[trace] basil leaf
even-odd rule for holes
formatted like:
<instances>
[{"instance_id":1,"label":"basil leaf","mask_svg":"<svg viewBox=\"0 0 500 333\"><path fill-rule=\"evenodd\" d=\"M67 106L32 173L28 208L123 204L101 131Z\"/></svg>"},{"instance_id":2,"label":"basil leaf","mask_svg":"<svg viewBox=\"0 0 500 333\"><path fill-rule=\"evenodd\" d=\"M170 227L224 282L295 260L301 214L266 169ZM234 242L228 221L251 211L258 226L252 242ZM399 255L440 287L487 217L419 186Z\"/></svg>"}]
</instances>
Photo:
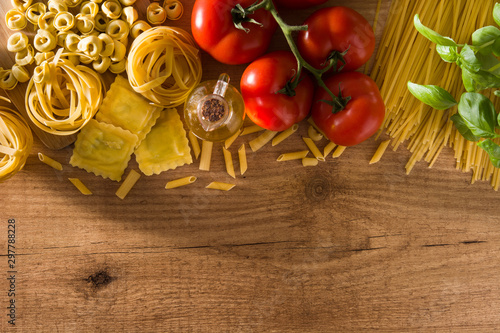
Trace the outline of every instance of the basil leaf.
<instances>
[{"instance_id":1,"label":"basil leaf","mask_svg":"<svg viewBox=\"0 0 500 333\"><path fill-rule=\"evenodd\" d=\"M492 74L496 76L500 77L500 61L492 54L484 55L479 53L475 55L481 64L483 70Z\"/></svg>"},{"instance_id":2,"label":"basil leaf","mask_svg":"<svg viewBox=\"0 0 500 333\"><path fill-rule=\"evenodd\" d=\"M478 143L478 146L485 150L488 154L490 158L491 163L497 168L500 168L500 146L489 139L487 139Z\"/></svg>"},{"instance_id":3,"label":"basil leaf","mask_svg":"<svg viewBox=\"0 0 500 333\"><path fill-rule=\"evenodd\" d=\"M457 113L450 117L450 118L459 132L466 140L471 141L478 141L480 138L472 134L471 130L468 128L460 114Z\"/></svg>"},{"instance_id":4,"label":"basil leaf","mask_svg":"<svg viewBox=\"0 0 500 333\"><path fill-rule=\"evenodd\" d=\"M457 60L457 64L462 68L466 68L468 71L473 72L478 72L482 67L481 63L477 57L476 58L476 54L472 48L468 45L464 45Z\"/></svg>"},{"instance_id":5,"label":"basil leaf","mask_svg":"<svg viewBox=\"0 0 500 333\"><path fill-rule=\"evenodd\" d=\"M493 53L493 48L495 43L500 37L500 31L497 27L491 26L486 26L475 31L472 35L472 43L480 53L485 55Z\"/></svg>"},{"instance_id":6,"label":"basil leaf","mask_svg":"<svg viewBox=\"0 0 500 333\"><path fill-rule=\"evenodd\" d=\"M496 24L500 26L500 4L498 3L496 3L493 10L493 18L496 23Z\"/></svg>"},{"instance_id":7,"label":"basil leaf","mask_svg":"<svg viewBox=\"0 0 500 333\"><path fill-rule=\"evenodd\" d=\"M462 68L462 78L465 89L469 92L475 92L484 90L489 88L493 88L500 87L500 78L490 73L485 71L471 72L466 69L468 68Z\"/></svg>"},{"instance_id":8,"label":"basil leaf","mask_svg":"<svg viewBox=\"0 0 500 333\"><path fill-rule=\"evenodd\" d=\"M436 50L439 55L440 55L441 59L445 61L446 62L452 63L457 61L458 57L457 47L456 46L452 46L436 45Z\"/></svg>"},{"instance_id":9,"label":"basil leaf","mask_svg":"<svg viewBox=\"0 0 500 333\"><path fill-rule=\"evenodd\" d=\"M432 85L421 85L410 82L406 83L411 94L422 102L430 106L435 109L439 110L443 110L448 109L457 104L457 102L449 92L442 88L438 86Z\"/></svg>"},{"instance_id":10,"label":"basil leaf","mask_svg":"<svg viewBox=\"0 0 500 333\"><path fill-rule=\"evenodd\" d=\"M417 13L414 17L414 25L417 31L419 31L421 34L432 42L439 45L450 46L457 46L457 45L451 38L443 36L429 28L425 26L420 22L419 16Z\"/></svg>"},{"instance_id":11,"label":"basil leaf","mask_svg":"<svg viewBox=\"0 0 500 333\"><path fill-rule=\"evenodd\" d=\"M478 93L469 92L462 94L458 107L458 112L462 118L466 126L469 128L473 135L485 138L493 138L497 136L495 132L495 126L497 122L497 115L492 102L486 97Z\"/></svg>"}]
</instances>

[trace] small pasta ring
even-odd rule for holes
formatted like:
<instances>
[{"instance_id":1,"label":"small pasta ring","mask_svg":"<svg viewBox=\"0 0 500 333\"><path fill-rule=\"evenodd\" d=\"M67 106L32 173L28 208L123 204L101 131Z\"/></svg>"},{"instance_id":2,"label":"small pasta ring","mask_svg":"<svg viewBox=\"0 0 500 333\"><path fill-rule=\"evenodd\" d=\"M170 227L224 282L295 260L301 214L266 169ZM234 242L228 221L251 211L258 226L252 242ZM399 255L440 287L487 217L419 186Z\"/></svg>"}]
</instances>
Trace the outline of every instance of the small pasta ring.
<instances>
[{"instance_id":1,"label":"small pasta ring","mask_svg":"<svg viewBox=\"0 0 500 333\"><path fill-rule=\"evenodd\" d=\"M51 58L54 56L54 52L52 51L48 51L50 52L37 52L35 55L35 61L36 65L40 65L42 62Z\"/></svg>"},{"instance_id":2,"label":"small pasta ring","mask_svg":"<svg viewBox=\"0 0 500 333\"><path fill-rule=\"evenodd\" d=\"M130 34L134 39L138 37L140 34L147 30L151 28L151 25L148 23L142 20L138 20L132 25L130 30Z\"/></svg>"},{"instance_id":3,"label":"small pasta ring","mask_svg":"<svg viewBox=\"0 0 500 333\"><path fill-rule=\"evenodd\" d=\"M39 2L32 5L26 10L25 15L28 21L36 26L38 25L39 19L40 17L46 13L47 9L45 4L40 2Z\"/></svg>"},{"instance_id":4,"label":"small pasta ring","mask_svg":"<svg viewBox=\"0 0 500 333\"><path fill-rule=\"evenodd\" d=\"M15 58L16 65L17 64L21 66L25 66L33 63L34 59L34 50L32 45L28 45L26 48L16 53Z\"/></svg>"},{"instance_id":5,"label":"small pasta ring","mask_svg":"<svg viewBox=\"0 0 500 333\"><path fill-rule=\"evenodd\" d=\"M114 51L112 56L110 57L113 62L117 62L121 60L125 57L127 50L126 45L121 42L117 40L114 40Z\"/></svg>"},{"instance_id":6,"label":"small pasta ring","mask_svg":"<svg viewBox=\"0 0 500 333\"><path fill-rule=\"evenodd\" d=\"M138 18L138 14L137 10L133 7L131 6L129 6L124 8L123 7L121 19L128 23L130 27L131 27Z\"/></svg>"},{"instance_id":7,"label":"small pasta ring","mask_svg":"<svg viewBox=\"0 0 500 333\"><path fill-rule=\"evenodd\" d=\"M120 0L120 3L124 6L131 6L137 1L135 0Z\"/></svg>"},{"instance_id":8,"label":"small pasta ring","mask_svg":"<svg viewBox=\"0 0 500 333\"><path fill-rule=\"evenodd\" d=\"M109 23L109 19L104 13L100 12L98 12L95 17L94 19L95 29L100 32L105 32L108 24Z\"/></svg>"},{"instance_id":9,"label":"small pasta ring","mask_svg":"<svg viewBox=\"0 0 500 333\"><path fill-rule=\"evenodd\" d=\"M11 90L15 88L18 82L18 81L13 74L11 69L4 69L0 71L0 88L4 89L5 90Z\"/></svg>"},{"instance_id":10,"label":"small pasta ring","mask_svg":"<svg viewBox=\"0 0 500 333\"><path fill-rule=\"evenodd\" d=\"M95 17L99 11L99 6L94 2L88 1L84 3L83 3L80 8L80 14L94 18L96 18Z\"/></svg>"},{"instance_id":11,"label":"small pasta ring","mask_svg":"<svg viewBox=\"0 0 500 333\"><path fill-rule=\"evenodd\" d=\"M104 14L109 18L113 20L116 19L120 18L122 11L122 7L121 5L118 1L108 0L102 4L101 9Z\"/></svg>"},{"instance_id":12,"label":"small pasta ring","mask_svg":"<svg viewBox=\"0 0 500 333\"><path fill-rule=\"evenodd\" d=\"M91 18L87 16L83 16L79 14L76 17L77 20L76 25L77 29L83 34L91 34L94 29L95 25L95 21Z\"/></svg>"},{"instance_id":13,"label":"small pasta ring","mask_svg":"<svg viewBox=\"0 0 500 333\"><path fill-rule=\"evenodd\" d=\"M130 27L129 26L125 21L117 19L118 20L114 20L109 23L106 29L106 33L114 40L118 40L123 43L125 43L126 42L130 31Z\"/></svg>"},{"instance_id":14,"label":"small pasta ring","mask_svg":"<svg viewBox=\"0 0 500 333\"><path fill-rule=\"evenodd\" d=\"M68 7L72 7L70 8L76 7L83 1L81 0L64 0Z\"/></svg>"},{"instance_id":15,"label":"small pasta ring","mask_svg":"<svg viewBox=\"0 0 500 333\"><path fill-rule=\"evenodd\" d=\"M67 51L72 52L77 52L78 50L78 45L81 39L81 37L75 33L69 33L66 37L65 39L64 46Z\"/></svg>"},{"instance_id":16,"label":"small pasta ring","mask_svg":"<svg viewBox=\"0 0 500 333\"><path fill-rule=\"evenodd\" d=\"M61 12L66 12L68 11L68 7L64 1L56 0L49 0L47 7L50 12L58 13Z\"/></svg>"},{"instance_id":17,"label":"small pasta ring","mask_svg":"<svg viewBox=\"0 0 500 333\"><path fill-rule=\"evenodd\" d=\"M51 12L49 11L40 16L38 22L38 27L39 25L40 29L43 29L51 31L55 31L55 28L53 24L54 19L56 15L56 13L55 12Z\"/></svg>"},{"instance_id":18,"label":"small pasta ring","mask_svg":"<svg viewBox=\"0 0 500 333\"><path fill-rule=\"evenodd\" d=\"M124 58L119 61L116 62L112 62L109 67L109 71L114 74L119 74L125 71L127 66L127 58Z\"/></svg>"},{"instance_id":19,"label":"small pasta ring","mask_svg":"<svg viewBox=\"0 0 500 333\"><path fill-rule=\"evenodd\" d=\"M13 7L18 9L23 12L24 12L31 6L32 2L32 0L11 0L11 5L12 3Z\"/></svg>"},{"instance_id":20,"label":"small pasta ring","mask_svg":"<svg viewBox=\"0 0 500 333\"><path fill-rule=\"evenodd\" d=\"M94 60L92 64L95 71L101 74L105 73L107 71L111 64L111 59L108 57L104 57L100 56L97 60Z\"/></svg>"},{"instance_id":21,"label":"small pasta ring","mask_svg":"<svg viewBox=\"0 0 500 333\"><path fill-rule=\"evenodd\" d=\"M66 32L70 30L74 27L75 23L75 20L74 15L68 12L60 12L58 13L57 13L54 19L53 24L56 29L57 30L61 32Z\"/></svg>"},{"instance_id":22,"label":"small pasta ring","mask_svg":"<svg viewBox=\"0 0 500 333\"><path fill-rule=\"evenodd\" d=\"M37 33L34 38L34 46L37 51L42 52L47 52L52 50L57 46L57 42L56 38L50 31L42 29L38 29Z\"/></svg>"},{"instance_id":23,"label":"small pasta ring","mask_svg":"<svg viewBox=\"0 0 500 333\"><path fill-rule=\"evenodd\" d=\"M103 45L102 50L100 55L103 57L110 57L113 53L115 44L113 40L109 35L105 33L101 33L98 37L102 42Z\"/></svg>"},{"instance_id":24,"label":"small pasta ring","mask_svg":"<svg viewBox=\"0 0 500 333\"><path fill-rule=\"evenodd\" d=\"M167 14L165 8L161 6L157 3L156 2L152 2L147 8L147 18L148 22L154 25L162 24L166 19L167 18Z\"/></svg>"},{"instance_id":25,"label":"small pasta ring","mask_svg":"<svg viewBox=\"0 0 500 333\"><path fill-rule=\"evenodd\" d=\"M26 17L25 14L18 9L17 8L13 8L8 11L5 15L5 19L7 27L11 30L18 31L18 30L22 30L27 26L27 22L28 22Z\"/></svg>"},{"instance_id":26,"label":"small pasta ring","mask_svg":"<svg viewBox=\"0 0 500 333\"><path fill-rule=\"evenodd\" d=\"M95 36L87 36L82 39L78 44L78 50L87 56L93 59L94 60L98 59L99 56L102 50L103 46L102 40Z\"/></svg>"},{"instance_id":27,"label":"small pasta ring","mask_svg":"<svg viewBox=\"0 0 500 333\"><path fill-rule=\"evenodd\" d=\"M14 64L12 67L12 73L16 79L17 81L22 83L26 82L30 79L30 75L27 69L23 66L19 66L18 64Z\"/></svg>"},{"instance_id":28,"label":"small pasta ring","mask_svg":"<svg viewBox=\"0 0 500 333\"><path fill-rule=\"evenodd\" d=\"M181 2L176 0L166 0L164 4L164 6L166 10L167 15L167 19L172 20L177 20L181 18L183 14L184 11L183 6Z\"/></svg>"},{"instance_id":29,"label":"small pasta ring","mask_svg":"<svg viewBox=\"0 0 500 333\"><path fill-rule=\"evenodd\" d=\"M13 52L18 52L26 48L29 42L28 37L22 32L18 32L13 34L8 38L7 47L8 51Z\"/></svg>"}]
</instances>

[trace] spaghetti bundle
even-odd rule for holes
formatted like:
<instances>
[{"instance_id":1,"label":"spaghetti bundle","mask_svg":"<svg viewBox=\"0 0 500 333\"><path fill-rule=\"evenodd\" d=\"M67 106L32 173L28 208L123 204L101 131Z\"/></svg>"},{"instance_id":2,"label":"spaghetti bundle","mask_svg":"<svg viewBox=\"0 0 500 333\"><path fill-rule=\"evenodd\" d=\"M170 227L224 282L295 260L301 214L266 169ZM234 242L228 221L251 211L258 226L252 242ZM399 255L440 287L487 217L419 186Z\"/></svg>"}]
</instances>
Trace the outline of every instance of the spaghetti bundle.
<instances>
[{"instance_id":1,"label":"spaghetti bundle","mask_svg":"<svg viewBox=\"0 0 500 333\"><path fill-rule=\"evenodd\" d=\"M179 28L163 26L158 26L145 31L138 36L132 44L129 52L127 70L129 81L134 90L147 98L154 103L166 107L174 107L183 104L192 89L200 83L202 74L201 60L199 51L195 46L193 38L185 31Z\"/></svg>"},{"instance_id":2,"label":"spaghetti bundle","mask_svg":"<svg viewBox=\"0 0 500 333\"><path fill-rule=\"evenodd\" d=\"M444 36L449 36L459 43L470 43L471 34L479 28L494 24L492 13L495 0L479 0L475 1L459 0L454 1L442 0L393 0L385 28L370 75L380 88L386 107L386 117L382 128L391 138L391 145L395 151L404 141L412 154L406 166L408 174L417 162L423 159L432 167L444 146L450 145L455 150L456 168L465 172L472 171L472 182L479 180L490 180L492 186L498 191L500 183L500 170L493 167L489 160L488 154L472 142L468 142L455 128L450 117L458 111L456 106L447 110L435 110L415 99L407 89L407 81L423 84L437 85L445 89L458 99L464 91L460 69L456 64L443 62L435 49L435 45L417 32L413 25L413 16L418 13L422 23ZM491 99L496 106L500 105L491 92L487 91L483 93Z\"/></svg>"},{"instance_id":3,"label":"spaghetti bundle","mask_svg":"<svg viewBox=\"0 0 500 333\"><path fill-rule=\"evenodd\" d=\"M33 138L31 130L25 120L12 110L8 108L0 106L0 182L5 181L23 168L30 153L33 142Z\"/></svg>"}]
</instances>

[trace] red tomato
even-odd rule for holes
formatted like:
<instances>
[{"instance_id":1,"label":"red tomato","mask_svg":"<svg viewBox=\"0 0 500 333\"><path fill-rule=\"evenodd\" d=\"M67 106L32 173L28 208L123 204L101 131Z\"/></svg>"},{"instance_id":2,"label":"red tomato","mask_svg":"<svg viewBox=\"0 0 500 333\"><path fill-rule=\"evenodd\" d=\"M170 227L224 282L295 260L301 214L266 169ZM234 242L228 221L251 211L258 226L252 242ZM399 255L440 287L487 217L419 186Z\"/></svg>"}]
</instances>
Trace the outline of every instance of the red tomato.
<instances>
[{"instance_id":1,"label":"red tomato","mask_svg":"<svg viewBox=\"0 0 500 333\"><path fill-rule=\"evenodd\" d=\"M227 64L242 64L250 62L266 52L270 43L271 38L277 27L277 24L270 12L261 8L249 17L263 25L254 24L246 22L242 24L244 28L249 29L248 33L234 26L231 11L238 3L245 8L253 4L255 0L196 0L193 8L191 20L191 26L193 37L201 48L207 52L218 61Z\"/></svg>"},{"instance_id":2,"label":"red tomato","mask_svg":"<svg viewBox=\"0 0 500 333\"><path fill-rule=\"evenodd\" d=\"M259 58L250 64L245 70L242 75L240 86L241 91L245 104L245 110L250 119L256 124L266 129L274 131L282 131L303 120L309 113L314 93L314 85L310 75L303 72L301 76L301 80L295 91L295 96L289 96L282 93L278 93L296 73L297 63L295 56L290 51L275 51Z\"/></svg>"},{"instance_id":3,"label":"red tomato","mask_svg":"<svg viewBox=\"0 0 500 333\"><path fill-rule=\"evenodd\" d=\"M332 101L331 97L324 89L320 88L316 91L312 108L312 117L315 123L325 134L330 140L339 145L346 146L350 146L358 144L369 138L380 128L385 116L385 106L377 86L373 80L366 75L359 72L348 72L335 75L328 78L324 81L326 85L333 93L337 95L340 86L341 95L344 97L351 96L344 109L336 113L332 113L332 106L320 100Z\"/></svg>"},{"instance_id":4,"label":"red tomato","mask_svg":"<svg viewBox=\"0 0 500 333\"><path fill-rule=\"evenodd\" d=\"M375 46L375 38L373 30L368 21L360 14L356 11L350 8L339 6L319 9L306 19L307 20L303 23L309 27L306 31L302 31L298 34L297 45L301 54L308 63L317 69L325 67L328 63L329 58L334 51L343 52L347 50L347 52L343 57L345 61L345 65L341 71L352 71L359 68L368 61L373 53Z\"/></svg>"},{"instance_id":5,"label":"red tomato","mask_svg":"<svg viewBox=\"0 0 500 333\"><path fill-rule=\"evenodd\" d=\"M274 0L274 2L277 6L285 8L298 9L303 9L311 7L325 3L328 0Z\"/></svg>"}]
</instances>

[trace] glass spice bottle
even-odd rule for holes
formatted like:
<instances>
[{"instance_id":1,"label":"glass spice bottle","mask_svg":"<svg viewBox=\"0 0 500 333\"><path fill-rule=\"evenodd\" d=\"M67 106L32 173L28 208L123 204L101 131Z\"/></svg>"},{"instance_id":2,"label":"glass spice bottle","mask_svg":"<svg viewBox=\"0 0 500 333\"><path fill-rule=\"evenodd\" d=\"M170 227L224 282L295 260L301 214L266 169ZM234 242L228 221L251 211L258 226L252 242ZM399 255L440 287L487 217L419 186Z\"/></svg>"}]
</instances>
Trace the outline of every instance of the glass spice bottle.
<instances>
[{"instance_id":1,"label":"glass spice bottle","mask_svg":"<svg viewBox=\"0 0 500 333\"><path fill-rule=\"evenodd\" d=\"M224 73L219 76L218 80L212 80L204 81L194 88L186 100L184 108L184 118L187 126L198 138L208 141L223 141L235 134L242 126L245 114L243 98L237 89L229 83L229 78L228 74Z\"/></svg>"}]
</instances>

